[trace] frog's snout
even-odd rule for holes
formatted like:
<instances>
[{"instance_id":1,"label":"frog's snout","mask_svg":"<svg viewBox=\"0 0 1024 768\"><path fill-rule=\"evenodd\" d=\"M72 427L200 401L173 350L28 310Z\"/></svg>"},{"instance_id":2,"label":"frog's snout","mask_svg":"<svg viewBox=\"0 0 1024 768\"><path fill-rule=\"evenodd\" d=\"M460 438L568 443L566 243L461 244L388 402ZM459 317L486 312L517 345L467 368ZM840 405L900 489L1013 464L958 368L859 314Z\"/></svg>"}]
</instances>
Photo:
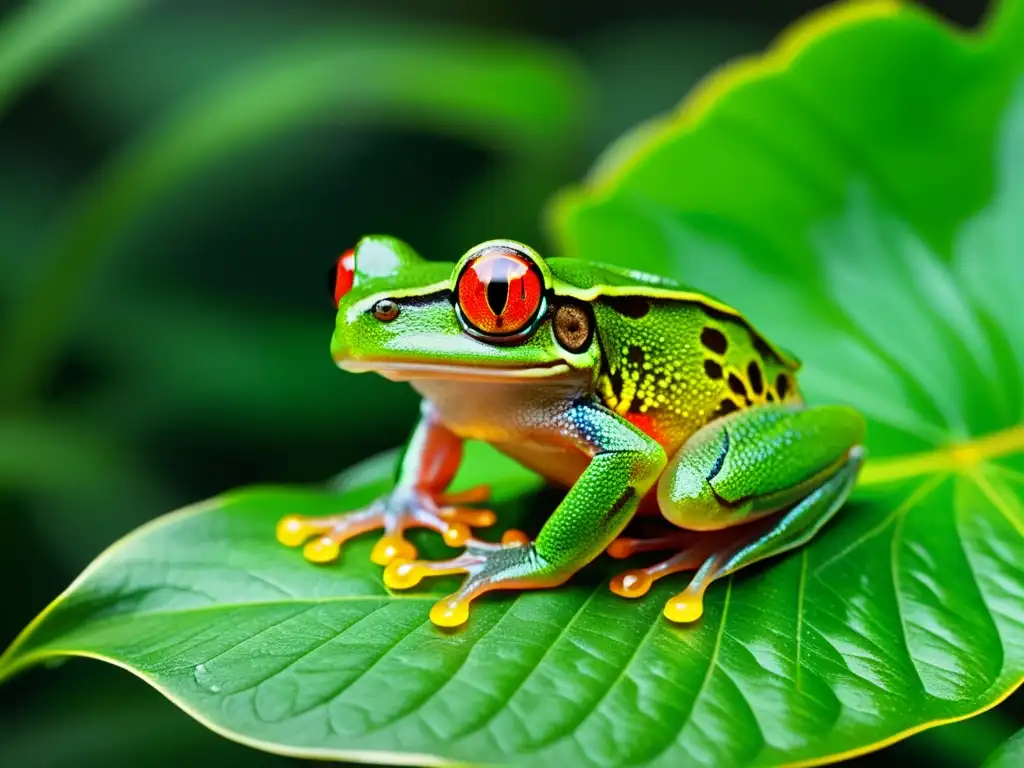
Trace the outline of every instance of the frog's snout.
<instances>
[{"instance_id":1,"label":"frog's snout","mask_svg":"<svg viewBox=\"0 0 1024 768\"><path fill-rule=\"evenodd\" d=\"M345 361L351 358L352 351L350 346L346 344L341 334L336 332L332 335L330 347L331 356L335 363L340 366Z\"/></svg>"}]
</instances>

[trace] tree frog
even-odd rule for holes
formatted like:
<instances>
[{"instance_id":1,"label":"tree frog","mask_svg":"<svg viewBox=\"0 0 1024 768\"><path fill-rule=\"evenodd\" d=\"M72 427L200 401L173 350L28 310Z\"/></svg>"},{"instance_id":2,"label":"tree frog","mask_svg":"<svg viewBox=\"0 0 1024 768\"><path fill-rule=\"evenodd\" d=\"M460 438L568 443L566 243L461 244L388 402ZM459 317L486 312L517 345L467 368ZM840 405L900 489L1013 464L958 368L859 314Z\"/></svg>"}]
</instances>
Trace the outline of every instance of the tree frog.
<instances>
[{"instance_id":1,"label":"tree frog","mask_svg":"<svg viewBox=\"0 0 1024 768\"><path fill-rule=\"evenodd\" d=\"M385 568L383 580L390 589L408 589L430 575L467 574L460 589L431 608L433 623L450 628L468 621L470 601L490 590L544 588L559 585L603 552L618 559L649 550L672 555L652 567L628 570L611 580L611 590L628 599L644 595L655 580L683 570L697 571L685 589L667 602L663 614L674 622L692 622L702 614L703 594L712 582L750 564L801 545L815 535L847 499L862 463L865 422L857 411L839 405L804 406L795 377L799 362L761 335L740 312L711 297L664 278L571 258L544 258L523 243L494 239L470 249L456 264L424 260L406 243L387 236L367 236L337 260L331 286L338 311L330 350L339 367L408 382L423 396L421 415L400 462L395 490L363 509L322 517L287 516L278 523L277 537L285 546L303 546L306 559L319 564L335 560L344 541L372 529L384 529L370 557ZM494 523L493 512L466 506L486 499L486 489L448 494L466 440L483 440L568 491L533 540L513 529L494 544L474 538L471 529ZM422 561L402 533L413 526L434 529L463 554L444 561ZM672 525L650 538L625 538L622 531L635 515L658 516Z\"/></svg>"}]
</instances>

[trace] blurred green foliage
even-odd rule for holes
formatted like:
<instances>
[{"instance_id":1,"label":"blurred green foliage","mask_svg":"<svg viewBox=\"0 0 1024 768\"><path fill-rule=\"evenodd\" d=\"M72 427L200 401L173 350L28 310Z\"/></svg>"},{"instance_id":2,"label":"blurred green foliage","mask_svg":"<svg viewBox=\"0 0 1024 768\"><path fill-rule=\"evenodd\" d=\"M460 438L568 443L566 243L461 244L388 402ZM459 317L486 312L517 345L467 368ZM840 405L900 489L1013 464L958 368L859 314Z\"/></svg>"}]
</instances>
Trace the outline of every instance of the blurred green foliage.
<instances>
[{"instance_id":1,"label":"blurred green foliage","mask_svg":"<svg viewBox=\"0 0 1024 768\"><path fill-rule=\"evenodd\" d=\"M1016 733L996 750L985 762L983 768L1010 768L1021 764L1024 760L1024 729Z\"/></svg>"},{"instance_id":2,"label":"blurred green foliage","mask_svg":"<svg viewBox=\"0 0 1024 768\"><path fill-rule=\"evenodd\" d=\"M537 215L552 191L581 176L599 149L629 126L668 108L705 72L734 55L760 48L780 29L817 2L641 2L627 4L435 1L376 4L324 0L179 2L41 0L0 5L0 498L6 534L0 542L0 638L6 642L110 541L164 511L237 485L255 482L315 482L404 438L416 411L415 396L402 385L336 372L326 351L333 317L322 280L330 259L366 232L385 231L407 239L428 256L450 259L476 241L505 235L547 247ZM36 670L0 690L0 765L85 765L116 760L202 764L234 759L253 765L288 763L222 742L113 668L76 662L58 673ZM937 765L976 764L1014 730L1022 707L1013 700L989 715L912 739L887 751L896 758L925 755ZM934 7L964 24L977 22L982 3L946 1Z\"/></svg>"}]
</instances>

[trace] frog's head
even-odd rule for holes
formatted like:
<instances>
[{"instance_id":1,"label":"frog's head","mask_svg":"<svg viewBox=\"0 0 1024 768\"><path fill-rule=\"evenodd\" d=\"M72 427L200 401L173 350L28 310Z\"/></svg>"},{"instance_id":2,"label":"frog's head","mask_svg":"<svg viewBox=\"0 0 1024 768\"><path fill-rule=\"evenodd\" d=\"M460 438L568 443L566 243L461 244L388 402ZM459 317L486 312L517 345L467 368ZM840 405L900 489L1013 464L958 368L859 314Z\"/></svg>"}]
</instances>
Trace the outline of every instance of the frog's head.
<instances>
[{"instance_id":1,"label":"frog's head","mask_svg":"<svg viewBox=\"0 0 1024 768\"><path fill-rule=\"evenodd\" d=\"M470 250L456 264L423 260L409 245L392 237L368 236L340 257L331 277L338 313L331 348L335 362L348 371L375 371L393 379L406 380L428 378L538 380L588 375L595 367L598 355L593 315L587 305L571 300L561 300L554 294L550 270L537 253L523 244L504 240L488 241Z\"/></svg>"}]
</instances>

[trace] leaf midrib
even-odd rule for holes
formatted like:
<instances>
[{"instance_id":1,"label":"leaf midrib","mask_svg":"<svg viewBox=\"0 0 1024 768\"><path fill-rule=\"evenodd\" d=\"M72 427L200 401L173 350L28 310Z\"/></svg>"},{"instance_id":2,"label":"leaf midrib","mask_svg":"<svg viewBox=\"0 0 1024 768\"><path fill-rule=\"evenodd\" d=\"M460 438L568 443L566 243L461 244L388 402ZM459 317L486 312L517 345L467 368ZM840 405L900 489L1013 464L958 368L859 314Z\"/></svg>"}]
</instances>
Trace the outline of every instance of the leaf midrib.
<instances>
[{"instance_id":1,"label":"leaf midrib","mask_svg":"<svg viewBox=\"0 0 1024 768\"><path fill-rule=\"evenodd\" d=\"M1024 452L1024 423L1009 428L965 441L950 444L930 451L883 458L867 461L857 484L861 487L869 487L925 475L954 472L968 473L994 459L1018 453Z\"/></svg>"}]
</instances>

